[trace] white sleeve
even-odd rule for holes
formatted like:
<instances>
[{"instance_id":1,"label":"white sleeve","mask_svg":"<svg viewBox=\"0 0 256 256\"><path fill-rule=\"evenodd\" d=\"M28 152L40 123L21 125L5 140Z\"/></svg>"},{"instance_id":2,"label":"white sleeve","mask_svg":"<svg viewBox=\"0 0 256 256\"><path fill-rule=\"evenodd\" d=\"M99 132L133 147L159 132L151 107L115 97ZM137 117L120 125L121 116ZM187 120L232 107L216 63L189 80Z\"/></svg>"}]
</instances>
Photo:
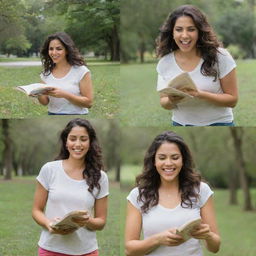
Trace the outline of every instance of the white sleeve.
<instances>
[{"instance_id":1,"label":"white sleeve","mask_svg":"<svg viewBox=\"0 0 256 256\"><path fill-rule=\"evenodd\" d=\"M79 71L78 80L81 81L83 77L84 77L86 73L90 72L90 70L85 66L79 66Z\"/></svg>"},{"instance_id":2,"label":"white sleeve","mask_svg":"<svg viewBox=\"0 0 256 256\"><path fill-rule=\"evenodd\" d=\"M46 83L46 81L45 77L41 72L40 76L41 80Z\"/></svg>"},{"instance_id":3,"label":"white sleeve","mask_svg":"<svg viewBox=\"0 0 256 256\"><path fill-rule=\"evenodd\" d=\"M167 87L167 83L169 83L159 74L158 73L157 87L157 91L161 90L162 89Z\"/></svg>"},{"instance_id":4,"label":"white sleeve","mask_svg":"<svg viewBox=\"0 0 256 256\"><path fill-rule=\"evenodd\" d=\"M209 186L209 185L203 182L201 182L200 185L200 189L199 202L199 206L200 208L204 206L204 205L212 194L214 193Z\"/></svg>"},{"instance_id":5,"label":"white sleeve","mask_svg":"<svg viewBox=\"0 0 256 256\"><path fill-rule=\"evenodd\" d=\"M39 174L36 179L37 179L38 182L48 191L49 191L50 185L51 174L50 171L51 171L47 162L45 165L43 165L39 173Z\"/></svg>"},{"instance_id":6,"label":"white sleeve","mask_svg":"<svg viewBox=\"0 0 256 256\"><path fill-rule=\"evenodd\" d=\"M99 181L100 187L101 187L100 190L96 196L96 199L99 199L104 197L108 195L109 193L109 183L107 174L103 171L101 171L101 177Z\"/></svg>"},{"instance_id":7,"label":"white sleeve","mask_svg":"<svg viewBox=\"0 0 256 256\"><path fill-rule=\"evenodd\" d=\"M131 191L127 197L127 200L136 208L140 211L141 211L141 204L138 203L138 198L139 192L137 187L135 188Z\"/></svg>"},{"instance_id":8,"label":"white sleeve","mask_svg":"<svg viewBox=\"0 0 256 256\"><path fill-rule=\"evenodd\" d=\"M218 63L219 75L220 79L224 78L227 74L231 72L236 66L236 64L233 58L230 54L226 49L221 48L219 49L220 53L218 53Z\"/></svg>"}]
</instances>

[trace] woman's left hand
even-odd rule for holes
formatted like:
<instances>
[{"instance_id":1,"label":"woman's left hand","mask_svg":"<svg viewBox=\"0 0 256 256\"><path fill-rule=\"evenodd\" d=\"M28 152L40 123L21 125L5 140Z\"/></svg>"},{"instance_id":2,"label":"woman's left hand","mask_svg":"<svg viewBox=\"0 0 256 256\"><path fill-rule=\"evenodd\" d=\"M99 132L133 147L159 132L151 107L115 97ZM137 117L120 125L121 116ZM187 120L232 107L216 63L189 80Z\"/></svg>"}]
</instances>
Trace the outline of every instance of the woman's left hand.
<instances>
[{"instance_id":1,"label":"woman's left hand","mask_svg":"<svg viewBox=\"0 0 256 256\"><path fill-rule=\"evenodd\" d=\"M79 225L81 227L86 226L90 220L90 216L89 213L85 213L83 216L79 217L73 217L72 220L73 221Z\"/></svg>"},{"instance_id":2,"label":"woman's left hand","mask_svg":"<svg viewBox=\"0 0 256 256\"><path fill-rule=\"evenodd\" d=\"M194 238L199 239L205 239L205 240L209 238L211 236L211 232L210 227L208 224L200 224L196 229L191 232L191 236Z\"/></svg>"}]
</instances>

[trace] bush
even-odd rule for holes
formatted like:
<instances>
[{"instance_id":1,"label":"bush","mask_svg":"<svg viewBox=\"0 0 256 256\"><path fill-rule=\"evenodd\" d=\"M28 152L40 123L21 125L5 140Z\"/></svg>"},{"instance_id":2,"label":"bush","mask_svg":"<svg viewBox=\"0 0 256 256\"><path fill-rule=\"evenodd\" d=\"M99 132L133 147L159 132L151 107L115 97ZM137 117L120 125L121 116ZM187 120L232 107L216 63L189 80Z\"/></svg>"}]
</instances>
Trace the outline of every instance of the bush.
<instances>
[{"instance_id":1,"label":"bush","mask_svg":"<svg viewBox=\"0 0 256 256\"><path fill-rule=\"evenodd\" d=\"M230 44L227 48L230 53L233 57L233 58L238 59L244 59L246 56L246 52L237 45L233 44Z\"/></svg>"}]
</instances>

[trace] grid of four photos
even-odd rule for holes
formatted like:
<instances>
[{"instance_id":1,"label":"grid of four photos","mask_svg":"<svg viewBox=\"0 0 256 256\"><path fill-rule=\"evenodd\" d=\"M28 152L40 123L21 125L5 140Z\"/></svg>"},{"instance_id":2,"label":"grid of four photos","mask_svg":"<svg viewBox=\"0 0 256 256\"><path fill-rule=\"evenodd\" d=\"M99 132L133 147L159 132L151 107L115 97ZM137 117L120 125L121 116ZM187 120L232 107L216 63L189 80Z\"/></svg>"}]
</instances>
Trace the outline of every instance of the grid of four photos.
<instances>
[{"instance_id":1,"label":"grid of four photos","mask_svg":"<svg viewBox=\"0 0 256 256\"><path fill-rule=\"evenodd\" d=\"M1 125L0 148L0 256L168 256L208 256L213 255L228 256L255 256L256 200L256 184L255 153L256 135L254 71L256 54L255 35L255 18L256 2L247 0L210 1L206 0L95 0L56 1L50 0L2 0L0 4L0 121Z\"/></svg>"}]
</instances>

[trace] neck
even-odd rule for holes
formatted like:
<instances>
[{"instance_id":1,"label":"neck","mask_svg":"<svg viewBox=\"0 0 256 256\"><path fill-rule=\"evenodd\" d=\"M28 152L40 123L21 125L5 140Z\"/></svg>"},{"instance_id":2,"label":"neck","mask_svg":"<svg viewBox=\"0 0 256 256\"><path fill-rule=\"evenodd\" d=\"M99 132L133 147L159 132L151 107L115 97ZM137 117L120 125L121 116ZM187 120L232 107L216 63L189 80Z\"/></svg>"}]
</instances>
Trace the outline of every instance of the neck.
<instances>
[{"instance_id":1,"label":"neck","mask_svg":"<svg viewBox=\"0 0 256 256\"><path fill-rule=\"evenodd\" d=\"M59 69L59 68L66 69L64 68L69 68L71 66L68 62L67 60L63 60L62 62L58 63L57 62L55 67Z\"/></svg>"},{"instance_id":2,"label":"neck","mask_svg":"<svg viewBox=\"0 0 256 256\"><path fill-rule=\"evenodd\" d=\"M184 59L190 59L196 57L200 57L200 55L199 51L196 50L198 49L194 49L189 52L182 52L182 51L178 49L178 50L175 51L176 56L180 57Z\"/></svg>"},{"instance_id":3,"label":"neck","mask_svg":"<svg viewBox=\"0 0 256 256\"><path fill-rule=\"evenodd\" d=\"M64 160L68 166L72 166L72 169L77 170L83 170L85 168L85 164L84 159L74 159L69 157L68 159Z\"/></svg>"},{"instance_id":4,"label":"neck","mask_svg":"<svg viewBox=\"0 0 256 256\"><path fill-rule=\"evenodd\" d=\"M169 191L174 190L176 190L174 191L179 190L179 184L178 179L173 180L175 181L169 182L162 181L159 188L161 190L167 190Z\"/></svg>"}]
</instances>

